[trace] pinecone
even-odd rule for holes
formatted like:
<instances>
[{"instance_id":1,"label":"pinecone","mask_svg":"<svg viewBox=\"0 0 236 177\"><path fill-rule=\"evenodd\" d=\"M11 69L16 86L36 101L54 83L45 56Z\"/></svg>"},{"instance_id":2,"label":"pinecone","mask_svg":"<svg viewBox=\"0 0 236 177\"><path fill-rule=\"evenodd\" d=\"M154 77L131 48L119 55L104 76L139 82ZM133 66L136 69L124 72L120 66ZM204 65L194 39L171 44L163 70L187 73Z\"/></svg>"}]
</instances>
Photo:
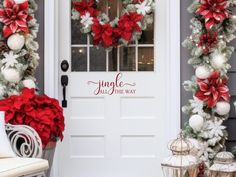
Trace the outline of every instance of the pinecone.
<instances>
[{"instance_id":1,"label":"pinecone","mask_svg":"<svg viewBox=\"0 0 236 177\"><path fill-rule=\"evenodd\" d=\"M0 41L0 55L2 55L4 53L9 52L9 49L6 43L2 41Z\"/></svg>"},{"instance_id":2,"label":"pinecone","mask_svg":"<svg viewBox=\"0 0 236 177\"><path fill-rule=\"evenodd\" d=\"M30 54L26 54L25 53L24 58L27 60L31 57Z\"/></svg>"},{"instance_id":3,"label":"pinecone","mask_svg":"<svg viewBox=\"0 0 236 177\"><path fill-rule=\"evenodd\" d=\"M24 75L27 76L33 75L34 71L33 73L33 68L31 67L29 67L25 70Z\"/></svg>"}]
</instances>

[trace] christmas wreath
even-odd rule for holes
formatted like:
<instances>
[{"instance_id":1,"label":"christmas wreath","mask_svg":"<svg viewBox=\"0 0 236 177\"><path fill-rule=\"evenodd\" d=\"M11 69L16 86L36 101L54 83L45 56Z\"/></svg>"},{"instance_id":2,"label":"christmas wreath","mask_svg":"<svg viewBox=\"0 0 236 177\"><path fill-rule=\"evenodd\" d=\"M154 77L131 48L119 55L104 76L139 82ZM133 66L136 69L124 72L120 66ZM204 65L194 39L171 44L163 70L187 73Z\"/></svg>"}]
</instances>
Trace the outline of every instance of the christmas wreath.
<instances>
[{"instance_id":1,"label":"christmas wreath","mask_svg":"<svg viewBox=\"0 0 236 177\"><path fill-rule=\"evenodd\" d=\"M106 48L115 47L121 44L127 45L136 40L140 38L143 31L147 29L147 26L153 23L154 1L152 0L122 0L122 4L123 8L121 12L121 16L117 17L113 20L110 20L109 17L98 8L99 4L99 0L81 0L72 2L73 7L72 12L72 19L76 20L80 20L81 28L81 32L85 34L90 34L93 40L93 44L96 46L101 45Z\"/></svg>"}]
</instances>

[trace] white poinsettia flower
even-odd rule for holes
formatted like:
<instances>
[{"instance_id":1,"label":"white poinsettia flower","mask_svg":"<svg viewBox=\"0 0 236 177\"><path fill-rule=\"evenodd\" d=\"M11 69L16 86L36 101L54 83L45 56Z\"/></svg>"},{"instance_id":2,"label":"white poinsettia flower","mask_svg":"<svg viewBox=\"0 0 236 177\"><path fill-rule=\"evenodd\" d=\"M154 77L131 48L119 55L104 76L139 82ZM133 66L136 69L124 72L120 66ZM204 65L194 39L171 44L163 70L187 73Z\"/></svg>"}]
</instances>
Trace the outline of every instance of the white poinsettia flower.
<instances>
[{"instance_id":1,"label":"white poinsettia flower","mask_svg":"<svg viewBox=\"0 0 236 177\"><path fill-rule=\"evenodd\" d=\"M18 55L14 55L13 51L8 52L10 53L5 53L3 54L5 58L4 57L1 61L5 66L6 67L12 67L19 62L16 60L19 56Z\"/></svg>"},{"instance_id":2,"label":"white poinsettia flower","mask_svg":"<svg viewBox=\"0 0 236 177\"><path fill-rule=\"evenodd\" d=\"M209 159L209 153L213 153L214 152L209 146L207 142L203 142L202 144L201 142L201 148L199 150L198 155L202 161L205 161Z\"/></svg>"},{"instance_id":3,"label":"white poinsettia flower","mask_svg":"<svg viewBox=\"0 0 236 177\"><path fill-rule=\"evenodd\" d=\"M194 96L194 100L190 100L190 104L193 109L192 111L193 113L197 113L202 114L203 112L204 102L195 97Z\"/></svg>"},{"instance_id":4,"label":"white poinsettia flower","mask_svg":"<svg viewBox=\"0 0 236 177\"><path fill-rule=\"evenodd\" d=\"M93 17L91 17L89 12L88 11L85 15L81 16L81 22L85 27L86 28L87 28L91 25L93 24Z\"/></svg>"},{"instance_id":5,"label":"white poinsettia flower","mask_svg":"<svg viewBox=\"0 0 236 177\"><path fill-rule=\"evenodd\" d=\"M151 12L152 6L152 2L148 0L143 1L141 4L136 4L135 6L137 9L137 13L139 14L146 15L146 14Z\"/></svg>"},{"instance_id":6,"label":"white poinsettia flower","mask_svg":"<svg viewBox=\"0 0 236 177\"><path fill-rule=\"evenodd\" d=\"M211 121L208 121L208 128L207 128L209 131L210 135L212 135L212 137L216 137L221 136L222 138L223 134L223 131L226 127L222 125L222 122L224 121L220 120L218 121L213 121L215 122Z\"/></svg>"}]
</instances>

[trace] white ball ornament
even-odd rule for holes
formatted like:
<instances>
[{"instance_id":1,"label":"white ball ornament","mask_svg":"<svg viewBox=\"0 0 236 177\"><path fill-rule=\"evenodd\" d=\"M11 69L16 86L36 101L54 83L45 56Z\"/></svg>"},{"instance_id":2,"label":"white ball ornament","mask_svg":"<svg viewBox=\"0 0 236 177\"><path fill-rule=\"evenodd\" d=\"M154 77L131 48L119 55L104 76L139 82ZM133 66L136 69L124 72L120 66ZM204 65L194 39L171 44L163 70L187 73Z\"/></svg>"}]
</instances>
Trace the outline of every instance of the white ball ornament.
<instances>
[{"instance_id":1,"label":"white ball ornament","mask_svg":"<svg viewBox=\"0 0 236 177\"><path fill-rule=\"evenodd\" d=\"M21 50L25 44L25 38L24 36L19 34L20 33L16 33L12 35L8 38L7 43L8 46L11 50L16 51Z\"/></svg>"},{"instance_id":2,"label":"white ball ornament","mask_svg":"<svg viewBox=\"0 0 236 177\"><path fill-rule=\"evenodd\" d=\"M204 66L198 66L196 69L195 74L197 78L202 79L207 79L210 75L210 71L208 67L207 69L207 67L203 65Z\"/></svg>"},{"instance_id":3,"label":"white ball ornament","mask_svg":"<svg viewBox=\"0 0 236 177\"><path fill-rule=\"evenodd\" d=\"M222 116L225 115L227 115L230 111L230 104L229 103L224 101L221 101L217 103L216 106L216 113Z\"/></svg>"},{"instance_id":4,"label":"white ball ornament","mask_svg":"<svg viewBox=\"0 0 236 177\"><path fill-rule=\"evenodd\" d=\"M214 55L211 60L211 62L212 66L216 69L219 69L223 67L226 62L226 57L222 54L219 53L219 54Z\"/></svg>"},{"instance_id":5,"label":"white ball ornament","mask_svg":"<svg viewBox=\"0 0 236 177\"><path fill-rule=\"evenodd\" d=\"M5 80L7 80L9 82L18 83L20 80L21 79L20 74L16 69L10 68L4 68L6 69L2 69L2 75L4 76Z\"/></svg>"},{"instance_id":6,"label":"white ball ornament","mask_svg":"<svg viewBox=\"0 0 236 177\"><path fill-rule=\"evenodd\" d=\"M29 0L14 0L15 4L21 4Z\"/></svg>"},{"instance_id":7,"label":"white ball ornament","mask_svg":"<svg viewBox=\"0 0 236 177\"><path fill-rule=\"evenodd\" d=\"M22 81L24 82L23 83L24 87L31 88L29 89L36 88L36 86L35 82L31 79L26 79Z\"/></svg>"},{"instance_id":8,"label":"white ball ornament","mask_svg":"<svg viewBox=\"0 0 236 177\"><path fill-rule=\"evenodd\" d=\"M204 122L204 120L202 116L198 115L192 115L189 120L189 126L195 131L200 131L202 129Z\"/></svg>"}]
</instances>

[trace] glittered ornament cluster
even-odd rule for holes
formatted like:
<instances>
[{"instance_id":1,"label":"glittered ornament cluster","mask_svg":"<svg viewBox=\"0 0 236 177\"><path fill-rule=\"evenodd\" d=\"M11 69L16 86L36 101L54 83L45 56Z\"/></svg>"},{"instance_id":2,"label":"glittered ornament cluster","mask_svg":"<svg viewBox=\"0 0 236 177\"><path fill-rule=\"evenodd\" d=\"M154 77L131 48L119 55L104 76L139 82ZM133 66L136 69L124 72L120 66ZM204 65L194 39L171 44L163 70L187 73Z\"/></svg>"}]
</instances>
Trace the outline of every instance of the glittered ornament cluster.
<instances>
[{"instance_id":1,"label":"glittered ornament cluster","mask_svg":"<svg viewBox=\"0 0 236 177\"><path fill-rule=\"evenodd\" d=\"M206 167L210 166L216 154L224 149L227 136L226 128L223 123L228 117L230 110L230 98L229 89L227 85L229 78L227 73L230 68L229 60L234 51L234 47L230 46L230 43L235 37L234 33L236 29L236 16L232 14L231 8L236 4L236 0L193 0L193 2L187 10L194 16L191 20L191 26L192 34L183 42L183 46L187 48L191 53L191 58L187 61L195 70L195 74L190 81L185 81L183 85L186 91L191 91L193 96L181 110L189 116L189 120L186 124L185 129L186 136L193 139L197 142L199 148L198 155Z\"/></svg>"},{"instance_id":2,"label":"glittered ornament cluster","mask_svg":"<svg viewBox=\"0 0 236 177\"><path fill-rule=\"evenodd\" d=\"M38 65L39 56L37 52L39 46L36 40L39 26L35 18L35 12L37 9L37 5L34 0L4 0L0 2L0 99L5 98L12 95L18 95L24 87L32 88L36 88L36 85L34 76L35 70Z\"/></svg>"},{"instance_id":3,"label":"glittered ornament cluster","mask_svg":"<svg viewBox=\"0 0 236 177\"><path fill-rule=\"evenodd\" d=\"M146 30L148 26L153 23L154 13L154 9L155 9L153 0L122 0L122 6L121 15L112 20L110 20L107 14L103 12L98 8L100 0L76 0L72 2L73 9L72 10L72 20L79 20L81 25L81 32L85 34L90 34L92 38L93 44L96 46L100 45L106 48L112 48L122 44L127 45L136 40L140 39L142 32Z\"/></svg>"}]
</instances>

